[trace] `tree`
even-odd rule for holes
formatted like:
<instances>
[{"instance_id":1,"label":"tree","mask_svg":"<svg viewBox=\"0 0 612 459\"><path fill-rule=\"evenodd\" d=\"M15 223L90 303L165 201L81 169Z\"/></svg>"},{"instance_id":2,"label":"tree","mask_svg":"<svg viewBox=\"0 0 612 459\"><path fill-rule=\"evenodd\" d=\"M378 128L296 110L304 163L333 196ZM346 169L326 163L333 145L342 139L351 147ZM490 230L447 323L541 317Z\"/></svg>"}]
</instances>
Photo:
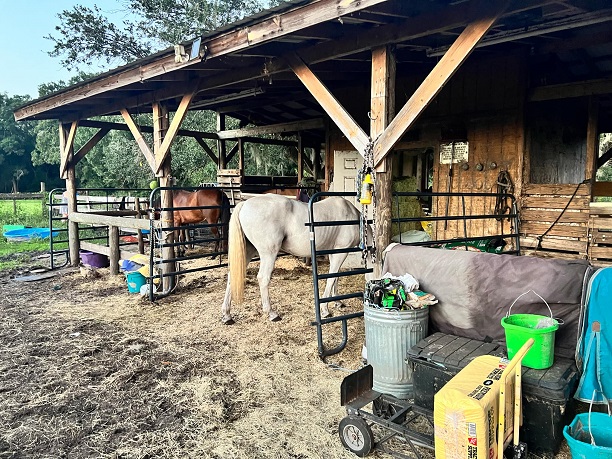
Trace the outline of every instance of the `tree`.
<instances>
[{"instance_id":1,"label":"tree","mask_svg":"<svg viewBox=\"0 0 612 459\"><path fill-rule=\"evenodd\" d=\"M29 188L33 179L33 169L30 154L34 147L34 135L32 131L33 123L16 123L13 114L13 110L29 101L29 96L9 96L5 93L0 93L0 181L2 192L20 192L20 182L24 182L25 188Z\"/></svg>"},{"instance_id":2,"label":"tree","mask_svg":"<svg viewBox=\"0 0 612 459\"><path fill-rule=\"evenodd\" d=\"M127 16L122 25L112 24L100 8L78 5L62 12L56 34L46 37L54 42L54 49L49 54L60 59L65 66L72 69L81 69L96 64L117 65L146 56L154 50L185 41L268 7L280 4L281 0L122 0ZM80 161L76 171L82 186L97 187L145 187L152 177L152 173L129 133L112 131ZM193 139L178 138L172 146L172 171L180 185L189 186L216 180L216 166ZM57 123L42 121L36 128L36 148L32 156L35 165L59 165L60 159L57 144ZM214 132L216 124L213 112L190 112L182 125L187 129ZM43 96L93 76L80 71L78 75L67 82L48 83L39 87L39 95ZM265 162L265 169L271 173L290 170L276 160ZM86 142L93 131L79 128L75 142L76 148ZM151 125L150 115L139 115L139 123ZM112 117L102 117L103 120L123 122ZM269 151L271 147L264 147L263 152ZM209 143L210 148L215 148L214 143ZM271 155L280 159L283 155Z\"/></svg>"},{"instance_id":3,"label":"tree","mask_svg":"<svg viewBox=\"0 0 612 459\"><path fill-rule=\"evenodd\" d=\"M150 55L154 50L163 49L196 37L252 14L264 8L281 3L281 0L123 0L126 18L120 26L110 22L102 10L96 6L90 7L78 5L69 10L65 10L59 15L60 23L55 29L56 33L45 37L54 42L54 48L48 55L60 58L63 65L70 69L78 69L84 66L113 64L118 65Z\"/></svg>"}]
</instances>

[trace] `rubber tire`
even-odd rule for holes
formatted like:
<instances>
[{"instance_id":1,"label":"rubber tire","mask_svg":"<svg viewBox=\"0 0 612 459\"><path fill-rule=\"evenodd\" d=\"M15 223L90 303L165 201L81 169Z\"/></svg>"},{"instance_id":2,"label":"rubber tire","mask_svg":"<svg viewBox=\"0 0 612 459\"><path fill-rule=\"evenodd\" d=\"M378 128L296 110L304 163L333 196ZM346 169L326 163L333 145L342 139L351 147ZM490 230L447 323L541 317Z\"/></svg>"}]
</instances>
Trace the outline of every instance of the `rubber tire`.
<instances>
[{"instance_id":1,"label":"rubber tire","mask_svg":"<svg viewBox=\"0 0 612 459\"><path fill-rule=\"evenodd\" d=\"M359 457L366 457L371 451L374 444L374 437L370 426L361 418L357 416L347 416L340 421L339 426L339 437L344 447Z\"/></svg>"}]
</instances>

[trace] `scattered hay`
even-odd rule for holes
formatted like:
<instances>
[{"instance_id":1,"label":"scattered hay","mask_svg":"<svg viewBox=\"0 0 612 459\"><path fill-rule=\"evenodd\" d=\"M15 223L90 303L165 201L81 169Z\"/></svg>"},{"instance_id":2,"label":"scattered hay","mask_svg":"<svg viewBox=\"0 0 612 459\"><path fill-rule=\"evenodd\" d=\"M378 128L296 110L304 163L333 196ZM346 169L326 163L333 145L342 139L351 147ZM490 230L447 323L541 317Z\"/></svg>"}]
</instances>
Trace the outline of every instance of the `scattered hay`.
<instances>
[{"instance_id":1,"label":"scattered hay","mask_svg":"<svg viewBox=\"0 0 612 459\"><path fill-rule=\"evenodd\" d=\"M110 276L108 270L99 269L100 278L84 278L77 272L25 285L4 279L2 284L0 334L0 458L142 458L209 458L213 459L292 458L351 459L353 455L344 450L338 438L338 423L345 413L339 402L339 384L347 372L333 370L318 359L315 329L310 324L313 317L311 269L292 257L279 258L271 283L271 298L284 320L272 324L261 312L255 268L250 270L244 305L234 308L235 326L222 325L220 307L225 287L225 268L185 275L179 282L179 293L152 304L135 294L128 294L124 276ZM329 363L344 369L359 369L364 332L361 319L349 321L349 344L345 351L328 359ZM325 328L325 340L330 348L340 343L340 324L331 324ZM341 278L340 287L343 292L363 288L363 279ZM359 301L348 301L342 312L358 311ZM370 458L390 458L384 453L373 453Z\"/></svg>"}]
</instances>

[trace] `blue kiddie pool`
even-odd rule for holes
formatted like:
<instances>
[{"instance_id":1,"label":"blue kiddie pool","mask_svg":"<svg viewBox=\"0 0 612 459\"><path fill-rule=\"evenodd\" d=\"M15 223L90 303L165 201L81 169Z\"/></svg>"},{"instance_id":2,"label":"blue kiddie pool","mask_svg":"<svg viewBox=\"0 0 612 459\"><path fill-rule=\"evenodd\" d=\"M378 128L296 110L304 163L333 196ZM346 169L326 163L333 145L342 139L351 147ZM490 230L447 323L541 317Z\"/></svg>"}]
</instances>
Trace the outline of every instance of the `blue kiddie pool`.
<instances>
[{"instance_id":1,"label":"blue kiddie pool","mask_svg":"<svg viewBox=\"0 0 612 459\"><path fill-rule=\"evenodd\" d=\"M10 242L21 242L28 241L34 239L45 239L50 237L51 233L50 228L23 228L21 229L15 229L7 231L3 233L4 237ZM52 234L53 237L57 236L60 232L54 231Z\"/></svg>"}]
</instances>

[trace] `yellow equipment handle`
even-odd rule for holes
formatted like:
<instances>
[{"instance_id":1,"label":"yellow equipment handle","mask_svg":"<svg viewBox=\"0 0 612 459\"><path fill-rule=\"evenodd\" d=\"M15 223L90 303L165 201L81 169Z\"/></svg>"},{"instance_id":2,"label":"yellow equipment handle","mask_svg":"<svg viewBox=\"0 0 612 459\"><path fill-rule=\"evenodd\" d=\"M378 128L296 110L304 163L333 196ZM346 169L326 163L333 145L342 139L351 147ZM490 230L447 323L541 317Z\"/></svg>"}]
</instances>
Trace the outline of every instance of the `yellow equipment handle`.
<instances>
[{"instance_id":1,"label":"yellow equipment handle","mask_svg":"<svg viewBox=\"0 0 612 459\"><path fill-rule=\"evenodd\" d=\"M521 388L521 364L524 357L534 343L533 339L529 338L523 346L519 350L503 371L500 380L499 408L498 425L498 458L502 457L506 441L505 423L506 389L506 381L508 376L513 372L515 377L514 404L513 439L515 445L519 445L519 429L521 422L522 399Z\"/></svg>"}]
</instances>

